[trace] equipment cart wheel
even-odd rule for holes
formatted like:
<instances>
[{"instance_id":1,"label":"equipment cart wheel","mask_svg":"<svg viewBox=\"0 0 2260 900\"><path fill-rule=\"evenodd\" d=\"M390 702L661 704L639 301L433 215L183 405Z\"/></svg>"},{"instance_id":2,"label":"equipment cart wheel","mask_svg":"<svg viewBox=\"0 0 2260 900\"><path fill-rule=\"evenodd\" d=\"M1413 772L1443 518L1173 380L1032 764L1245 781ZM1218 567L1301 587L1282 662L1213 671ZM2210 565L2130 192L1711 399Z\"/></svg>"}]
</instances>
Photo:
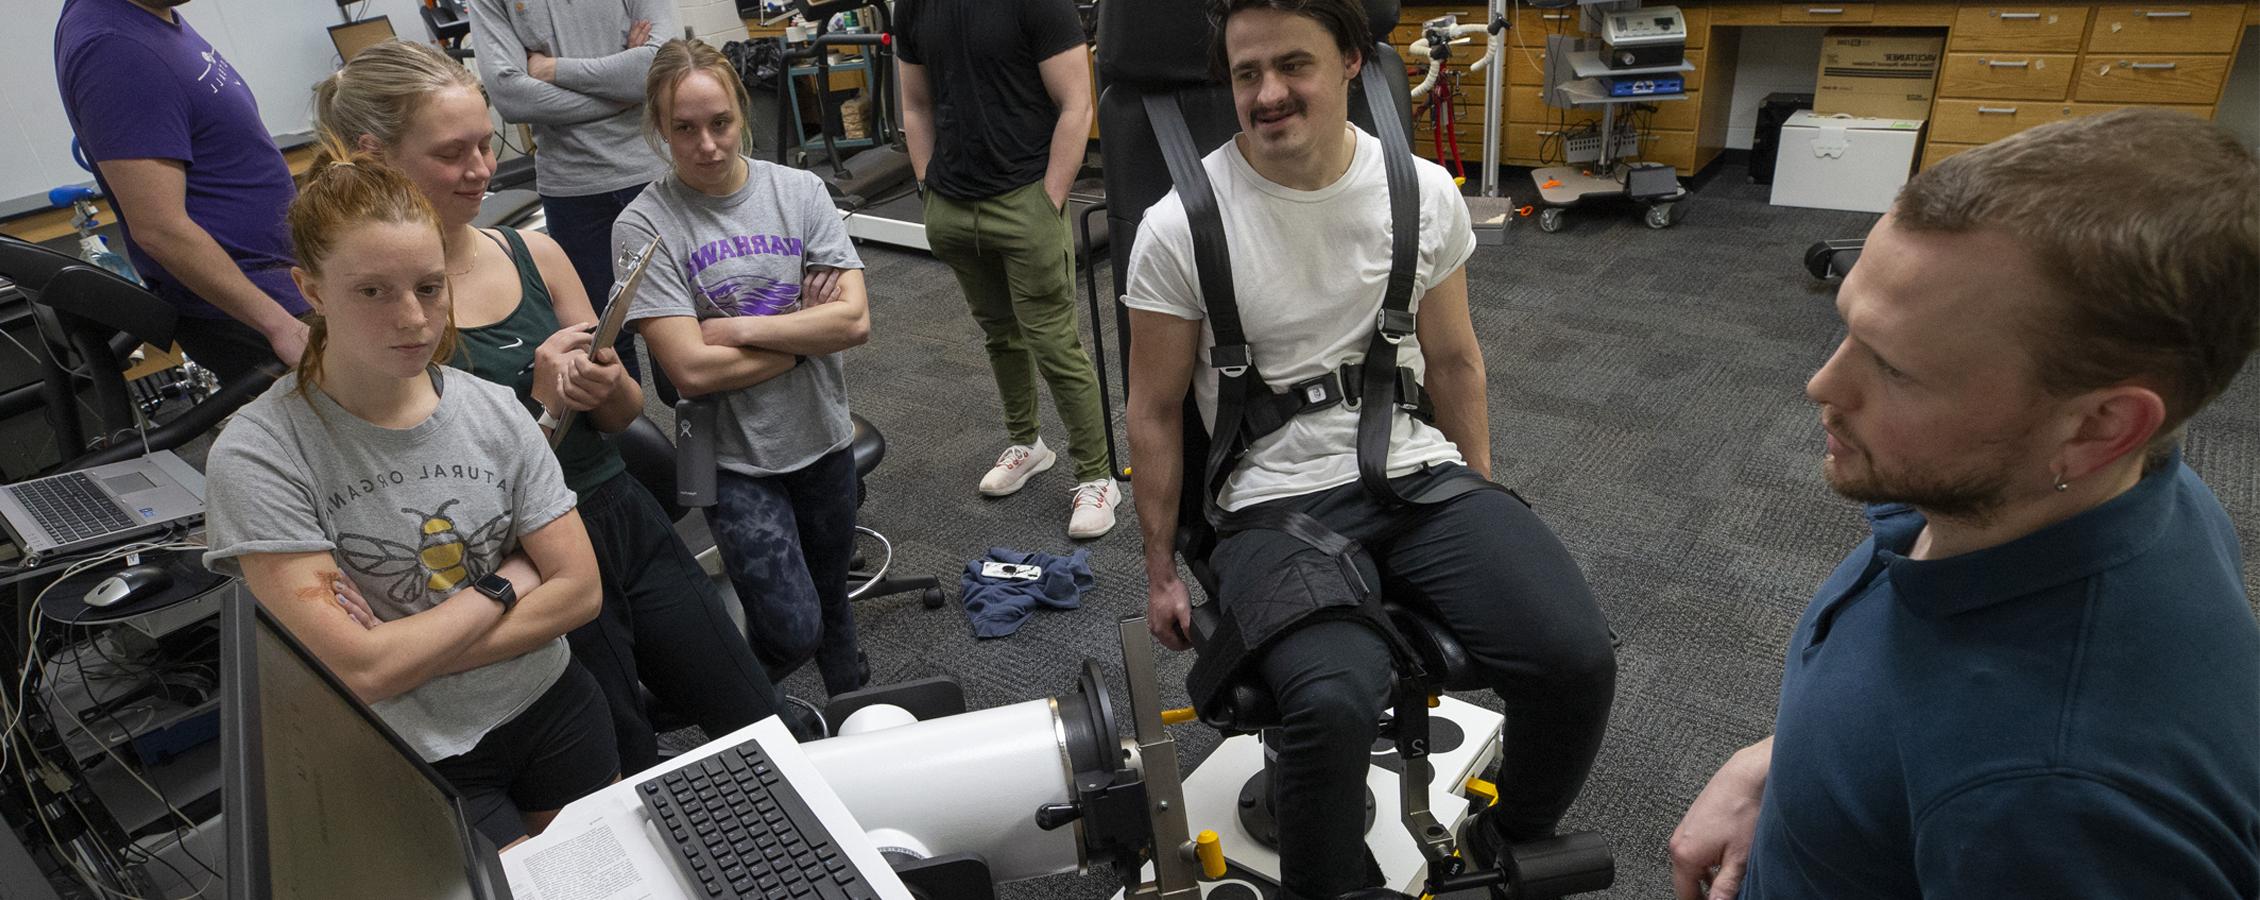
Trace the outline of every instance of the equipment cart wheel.
<instances>
[{"instance_id":1,"label":"equipment cart wheel","mask_svg":"<svg viewBox=\"0 0 2260 900\"><path fill-rule=\"evenodd\" d=\"M919 595L924 608L931 610L941 608L945 602L945 596L939 588L927 588Z\"/></svg>"},{"instance_id":2,"label":"equipment cart wheel","mask_svg":"<svg viewBox=\"0 0 2260 900\"><path fill-rule=\"evenodd\" d=\"M1670 227L1678 221L1681 216L1678 201L1653 204L1648 208L1643 219L1650 229L1662 229Z\"/></svg>"},{"instance_id":3,"label":"equipment cart wheel","mask_svg":"<svg viewBox=\"0 0 2260 900\"><path fill-rule=\"evenodd\" d=\"M1557 207L1549 207L1540 210L1538 214L1538 225L1541 231L1547 233L1558 233L1565 227L1565 212L1563 208Z\"/></svg>"}]
</instances>

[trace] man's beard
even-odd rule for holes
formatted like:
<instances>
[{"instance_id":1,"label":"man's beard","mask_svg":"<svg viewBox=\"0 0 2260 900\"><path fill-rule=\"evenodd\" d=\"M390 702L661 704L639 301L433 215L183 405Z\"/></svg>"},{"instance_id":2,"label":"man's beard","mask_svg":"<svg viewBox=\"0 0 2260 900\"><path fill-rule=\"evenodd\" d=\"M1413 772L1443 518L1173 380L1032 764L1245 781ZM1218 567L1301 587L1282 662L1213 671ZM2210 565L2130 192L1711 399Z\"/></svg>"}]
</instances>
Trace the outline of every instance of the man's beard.
<instances>
[{"instance_id":1,"label":"man's beard","mask_svg":"<svg viewBox=\"0 0 2260 900\"><path fill-rule=\"evenodd\" d=\"M1831 488L1844 497L1862 503L1902 503L1919 508L1929 515L1985 524L2005 503L2009 479L2008 474L2000 470L1939 476L1922 476L1900 473L1881 474L1875 471L1870 457L1869 470L1856 477L1828 476Z\"/></svg>"}]
</instances>

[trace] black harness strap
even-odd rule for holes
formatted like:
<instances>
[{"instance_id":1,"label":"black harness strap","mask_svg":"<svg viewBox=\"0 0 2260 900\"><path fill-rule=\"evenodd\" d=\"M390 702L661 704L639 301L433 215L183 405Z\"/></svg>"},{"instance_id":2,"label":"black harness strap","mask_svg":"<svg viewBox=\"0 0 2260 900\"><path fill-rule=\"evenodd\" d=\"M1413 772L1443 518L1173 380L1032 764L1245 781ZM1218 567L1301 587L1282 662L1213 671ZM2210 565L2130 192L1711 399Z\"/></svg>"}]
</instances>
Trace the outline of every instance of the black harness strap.
<instances>
[{"instance_id":1,"label":"black harness strap","mask_svg":"<svg viewBox=\"0 0 2260 900\"><path fill-rule=\"evenodd\" d=\"M1395 414L1403 398L1398 389L1397 350L1402 341L1416 331L1417 322L1410 308L1417 266L1420 197L1417 172L1405 126L1387 99L1391 90L1379 67L1368 60L1360 75L1382 151L1390 204L1392 256L1391 270L1373 338L1363 362L1364 375L1357 441L1358 478L1369 495L1388 505L1409 503L1388 480L1387 465Z\"/></svg>"}]
</instances>

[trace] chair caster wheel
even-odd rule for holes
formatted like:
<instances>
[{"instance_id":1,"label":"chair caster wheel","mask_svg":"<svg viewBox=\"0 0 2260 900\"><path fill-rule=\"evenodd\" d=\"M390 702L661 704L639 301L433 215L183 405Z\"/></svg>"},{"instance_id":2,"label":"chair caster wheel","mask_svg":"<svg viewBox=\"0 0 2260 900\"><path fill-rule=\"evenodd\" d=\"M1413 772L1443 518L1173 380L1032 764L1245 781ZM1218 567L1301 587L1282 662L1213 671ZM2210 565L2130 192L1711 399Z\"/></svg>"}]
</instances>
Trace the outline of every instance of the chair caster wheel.
<instances>
[{"instance_id":1,"label":"chair caster wheel","mask_svg":"<svg viewBox=\"0 0 2260 900\"><path fill-rule=\"evenodd\" d=\"M1662 229L1670 227L1678 221L1683 214L1677 202L1656 203L1648 208L1644 217L1645 224L1652 229Z\"/></svg>"},{"instance_id":2,"label":"chair caster wheel","mask_svg":"<svg viewBox=\"0 0 2260 900\"><path fill-rule=\"evenodd\" d=\"M933 586L922 591L920 597L922 603L925 608L930 610L942 608L945 603L945 597L941 589Z\"/></svg>"}]
</instances>

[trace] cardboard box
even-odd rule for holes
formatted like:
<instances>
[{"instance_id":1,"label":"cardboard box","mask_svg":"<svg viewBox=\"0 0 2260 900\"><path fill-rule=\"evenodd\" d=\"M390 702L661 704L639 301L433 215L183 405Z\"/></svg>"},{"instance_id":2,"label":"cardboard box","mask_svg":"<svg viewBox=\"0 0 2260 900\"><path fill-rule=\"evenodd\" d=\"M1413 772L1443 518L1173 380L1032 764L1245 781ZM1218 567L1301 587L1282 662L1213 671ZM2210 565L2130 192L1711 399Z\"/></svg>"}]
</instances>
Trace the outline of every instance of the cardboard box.
<instances>
[{"instance_id":1,"label":"cardboard box","mask_svg":"<svg viewBox=\"0 0 2260 900\"><path fill-rule=\"evenodd\" d=\"M1814 111L1819 114L1898 119L1927 119L1944 49L1945 37L1933 31L1832 29L1824 36L1816 86Z\"/></svg>"},{"instance_id":2,"label":"cardboard box","mask_svg":"<svg viewBox=\"0 0 2260 900\"><path fill-rule=\"evenodd\" d=\"M1887 119L1820 116L1810 111L1798 111L1783 124L1778 145L1771 199L1772 205L1881 213L1887 211L1914 168L1924 122L1920 119Z\"/></svg>"}]
</instances>

